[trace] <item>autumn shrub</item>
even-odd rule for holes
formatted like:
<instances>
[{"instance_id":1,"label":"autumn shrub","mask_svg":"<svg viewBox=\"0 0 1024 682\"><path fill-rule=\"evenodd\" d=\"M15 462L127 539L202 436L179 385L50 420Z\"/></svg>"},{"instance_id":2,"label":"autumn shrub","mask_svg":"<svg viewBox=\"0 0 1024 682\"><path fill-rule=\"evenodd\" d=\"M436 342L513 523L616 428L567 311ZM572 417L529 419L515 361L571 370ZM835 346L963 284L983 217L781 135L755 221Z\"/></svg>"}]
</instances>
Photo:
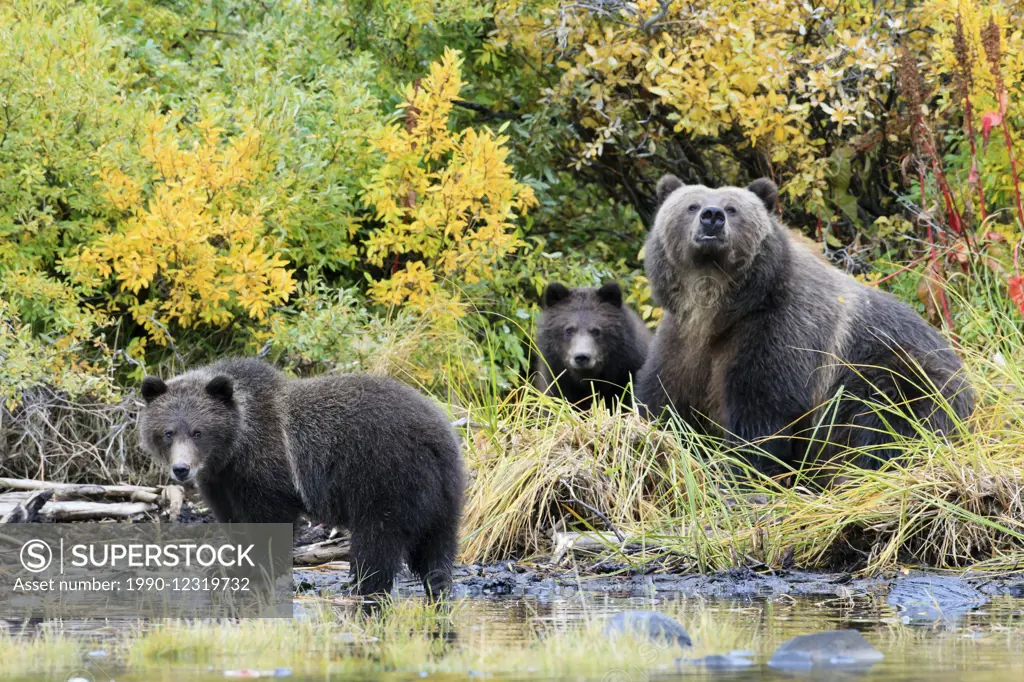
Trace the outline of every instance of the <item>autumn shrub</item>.
<instances>
[{"instance_id":1,"label":"autumn shrub","mask_svg":"<svg viewBox=\"0 0 1024 682\"><path fill-rule=\"evenodd\" d=\"M104 196L121 215L114 230L100 232L78 254L64 260L74 283L85 296L109 291L108 304L125 307L135 321L157 342L165 341L169 325L187 328L199 325L224 326L240 315L262 320L272 306L284 303L295 287L291 271L276 251L278 243L267 234L259 204L253 206L245 191L259 170L260 133L251 126L225 142L224 131L208 120L191 127L191 150L175 135L176 122L157 116L148 119L140 152L145 165L135 178L118 169L101 166L98 172Z\"/></svg>"},{"instance_id":2,"label":"autumn shrub","mask_svg":"<svg viewBox=\"0 0 1024 682\"><path fill-rule=\"evenodd\" d=\"M408 86L402 106L404 121L387 126L373 142L384 155L383 162L365 185L364 201L373 207L380 226L371 233L365 245L368 263L379 268L387 264L389 274L370 285L370 295L381 303L422 308L439 297L459 300L464 289L493 279L496 266L523 244L514 222L516 215L536 204L532 188L516 180L507 161L506 138L485 129L478 133L472 126L456 133L450 129L451 109L465 83L461 80L461 58L449 49L428 76ZM458 307L448 313L458 315Z\"/></svg>"}]
</instances>

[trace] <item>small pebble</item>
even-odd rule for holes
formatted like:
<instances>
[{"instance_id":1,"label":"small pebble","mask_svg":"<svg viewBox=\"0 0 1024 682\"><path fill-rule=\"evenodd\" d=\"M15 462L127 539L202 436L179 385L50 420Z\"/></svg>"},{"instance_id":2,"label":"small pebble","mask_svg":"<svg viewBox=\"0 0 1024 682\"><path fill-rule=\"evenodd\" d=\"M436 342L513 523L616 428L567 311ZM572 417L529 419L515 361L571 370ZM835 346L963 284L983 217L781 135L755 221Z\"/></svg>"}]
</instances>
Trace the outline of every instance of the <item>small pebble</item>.
<instances>
[{"instance_id":1,"label":"small pebble","mask_svg":"<svg viewBox=\"0 0 1024 682\"><path fill-rule=\"evenodd\" d=\"M99 649L101 650L96 650L88 652L86 656L96 658L105 657L109 654L105 650Z\"/></svg>"}]
</instances>

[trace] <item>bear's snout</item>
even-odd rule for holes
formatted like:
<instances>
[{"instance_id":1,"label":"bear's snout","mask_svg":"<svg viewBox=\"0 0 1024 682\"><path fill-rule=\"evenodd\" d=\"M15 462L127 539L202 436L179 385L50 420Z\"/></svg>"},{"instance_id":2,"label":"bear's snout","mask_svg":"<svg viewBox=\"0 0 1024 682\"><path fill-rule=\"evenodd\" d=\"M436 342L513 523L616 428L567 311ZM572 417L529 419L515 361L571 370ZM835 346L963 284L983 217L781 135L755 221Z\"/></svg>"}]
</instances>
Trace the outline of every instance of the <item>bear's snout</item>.
<instances>
[{"instance_id":1,"label":"bear's snout","mask_svg":"<svg viewBox=\"0 0 1024 682\"><path fill-rule=\"evenodd\" d=\"M573 363L577 369L589 369L593 363L593 357L585 353L575 354L573 358Z\"/></svg>"},{"instance_id":2,"label":"bear's snout","mask_svg":"<svg viewBox=\"0 0 1024 682\"><path fill-rule=\"evenodd\" d=\"M696 237L698 241L717 241L722 239L724 234L726 222L726 215L723 209L716 206L708 206L703 209L699 216L699 229Z\"/></svg>"},{"instance_id":3,"label":"bear's snout","mask_svg":"<svg viewBox=\"0 0 1024 682\"><path fill-rule=\"evenodd\" d=\"M184 482L188 480L191 472L191 468L188 464L182 463L176 463L171 468L173 476L180 482Z\"/></svg>"},{"instance_id":4,"label":"bear's snout","mask_svg":"<svg viewBox=\"0 0 1024 682\"><path fill-rule=\"evenodd\" d=\"M180 482L187 482L195 478L202 462L202 456L195 446L194 442L181 440L176 440L171 447L168 459L173 477Z\"/></svg>"},{"instance_id":5,"label":"bear's snout","mask_svg":"<svg viewBox=\"0 0 1024 682\"><path fill-rule=\"evenodd\" d=\"M586 374L597 370L600 358L600 351L597 343L590 333L582 332L575 336L567 351L566 365L573 372Z\"/></svg>"}]
</instances>

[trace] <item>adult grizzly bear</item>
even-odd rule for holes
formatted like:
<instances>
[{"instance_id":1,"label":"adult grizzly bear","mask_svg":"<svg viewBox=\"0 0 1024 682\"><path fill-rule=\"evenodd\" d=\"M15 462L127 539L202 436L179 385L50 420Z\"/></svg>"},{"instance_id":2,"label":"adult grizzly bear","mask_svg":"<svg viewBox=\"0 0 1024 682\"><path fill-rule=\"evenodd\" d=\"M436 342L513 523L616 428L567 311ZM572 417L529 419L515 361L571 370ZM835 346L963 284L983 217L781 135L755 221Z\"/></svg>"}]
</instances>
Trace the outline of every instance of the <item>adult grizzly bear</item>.
<instances>
[{"instance_id":1,"label":"adult grizzly bear","mask_svg":"<svg viewBox=\"0 0 1024 682\"><path fill-rule=\"evenodd\" d=\"M657 416L668 405L693 424L716 431L722 429L728 439L739 443L757 441L768 458L755 454L755 465L769 474L807 460L829 460L845 447L874 446L858 463L870 467L897 455L890 432L913 435L915 420L941 435L953 431L955 418L968 418L975 402L961 362L946 340L906 305L886 293L865 286L827 264L789 236L789 231L773 214L777 198L777 186L763 178L746 188L687 186L670 174L658 183L660 207L646 243L646 269L655 298L667 311L637 382L637 399ZM819 408L841 390L843 398L834 413ZM936 389L945 399L945 405L933 399ZM865 402L885 406L873 411Z\"/></svg>"},{"instance_id":2,"label":"adult grizzly bear","mask_svg":"<svg viewBox=\"0 0 1024 682\"><path fill-rule=\"evenodd\" d=\"M595 395L609 407L621 400L631 406L632 400L625 390L645 360L652 335L639 316L624 304L620 285L611 281L598 288L570 288L553 281L546 288L543 301L544 310L538 323L537 346L541 354L536 368L535 385L547 393L561 396L581 409L589 409Z\"/></svg>"},{"instance_id":3,"label":"adult grizzly bear","mask_svg":"<svg viewBox=\"0 0 1024 682\"><path fill-rule=\"evenodd\" d=\"M174 477L182 482L194 479L219 522L293 522L301 514L351 530L352 578L359 594L388 593L404 559L421 578L429 596L436 598L450 588L464 484L463 464L458 440L445 414L431 400L396 380L351 374L292 380L260 360L232 359L197 368L166 382L154 376L144 378L141 390L145 403L138 422L143 449L168 464Z\"/></svg>"}]
</instances>

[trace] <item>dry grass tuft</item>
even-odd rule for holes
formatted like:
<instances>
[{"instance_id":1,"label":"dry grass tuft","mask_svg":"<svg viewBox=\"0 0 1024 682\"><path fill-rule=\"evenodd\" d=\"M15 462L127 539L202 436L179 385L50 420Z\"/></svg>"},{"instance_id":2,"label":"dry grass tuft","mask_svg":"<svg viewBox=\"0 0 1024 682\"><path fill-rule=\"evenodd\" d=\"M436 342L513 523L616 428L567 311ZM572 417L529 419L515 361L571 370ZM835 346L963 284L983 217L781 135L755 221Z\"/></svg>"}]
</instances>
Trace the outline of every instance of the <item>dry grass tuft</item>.
<instances>
[{"instance_id":1,"label":"dry grass tuft","mask_svg":"<svg viewBox=\"0 0 1024 682\"><path fill-rule=\"evenodd\" d=\"M463 544L463 558L473 561L487 561L514 556L534 556L550 551L550 531L567 523L609 529L632 529L663 517L662 503L675 496L679 489L669 474L677 464L691 460L680 441L631 412L618 416L602 411L586 414L525 388L518 400L507 403L498 428L475 431L467 448L472 454L473 481L469 490L463 526L469 533ZM690 473L703 480L705 472L692 467Z\"/></svg>"},{"instance_id":2,"label":"dry grass tuft","mask_svg":"<svg viewBox=\"0 0 1024 682\"><path fill-rule=\"evenodd\" d=\"M978 411L955 438L946 439L924 431L918 438L901 442L907 456L873 471L848 465L839 469L837 483L824 491L803 475L770 480L749 469L713 439L698 435L679 424L657 429L630 411L620 415L597 411L586 415L528 389L494 408L469 445L474 475L467 503L463 560L488 561L509 558L537 558L550 554L553 528L614 531L643 542L647 560L653 551L683 559L690 570L722 569L738 565L795 565L808 568L855 568L870 571L906 564L951 567L1016 568L1024 559L1024 389L1017 366L996 355L968 357L979 399ZM849 460L870 459L869 452L852 452ZM621 547L609 547L608 554L623 560Z\"/></svg>"}]
</instances>

